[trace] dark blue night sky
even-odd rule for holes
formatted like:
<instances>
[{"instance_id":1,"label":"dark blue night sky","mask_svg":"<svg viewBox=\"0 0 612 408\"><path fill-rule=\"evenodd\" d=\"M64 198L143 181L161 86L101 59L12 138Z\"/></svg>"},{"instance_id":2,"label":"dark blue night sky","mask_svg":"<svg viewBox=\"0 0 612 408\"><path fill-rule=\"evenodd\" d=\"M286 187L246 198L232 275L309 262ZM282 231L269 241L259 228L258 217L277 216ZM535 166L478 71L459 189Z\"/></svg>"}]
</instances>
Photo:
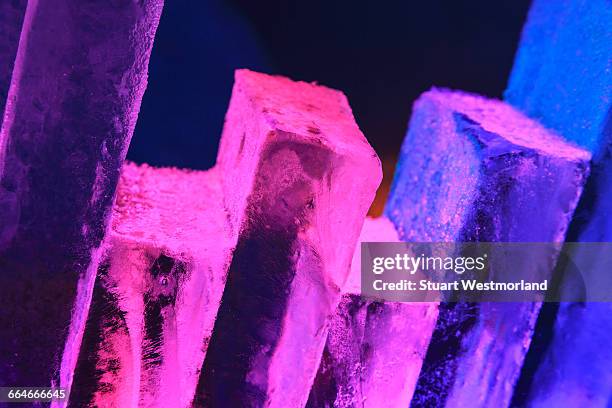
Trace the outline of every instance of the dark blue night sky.
<instances>
[{"instance_id":1,"label":"dark blue night sky","mask_svg":"<svg viewBox=\"0 0 612 408\"><path fill-rule=\"evenodd\" d=\"M165 6L151 59L149 83L128 159L160 166L173 166L204 169L213 165L233 80L233 70L242 67L289 76L295 79L314 81L343 90L348 96L359 124L374 147L382 157L394 157L403 138L412 103L421 93L433 85L464 89L499 98L504 89L528 6L529 0L419 1L341 1L317 0L294 2L279 0L206 0L202 1L166 0Z\"/></svg>"}]
</instances>

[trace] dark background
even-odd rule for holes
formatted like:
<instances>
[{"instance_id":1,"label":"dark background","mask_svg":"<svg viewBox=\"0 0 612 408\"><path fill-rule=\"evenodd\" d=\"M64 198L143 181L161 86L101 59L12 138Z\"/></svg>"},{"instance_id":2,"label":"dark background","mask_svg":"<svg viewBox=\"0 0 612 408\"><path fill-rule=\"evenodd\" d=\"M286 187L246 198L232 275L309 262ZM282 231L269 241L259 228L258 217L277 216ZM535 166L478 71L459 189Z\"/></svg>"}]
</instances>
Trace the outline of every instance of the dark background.
<instances>
[{"instance_id":1,"label":"dark background","mask_svg":"<svg viewBox=\"0 0 612 408\"><path fill-rule=\"evenodd\" d=\"M335 1L331 0L290 1L286 0L166 0L150 63L149 83L127 159L159 166L171 166L205 169L213 166L236 67L246 68L319 83L342 90L347 94L359 126L384 161L385 179L374 213L379 213L391 178L395 159L405 132L413 100L433 85L466 90L500 98L505 86L530 0Z\"/></svg>"}]
</instances>

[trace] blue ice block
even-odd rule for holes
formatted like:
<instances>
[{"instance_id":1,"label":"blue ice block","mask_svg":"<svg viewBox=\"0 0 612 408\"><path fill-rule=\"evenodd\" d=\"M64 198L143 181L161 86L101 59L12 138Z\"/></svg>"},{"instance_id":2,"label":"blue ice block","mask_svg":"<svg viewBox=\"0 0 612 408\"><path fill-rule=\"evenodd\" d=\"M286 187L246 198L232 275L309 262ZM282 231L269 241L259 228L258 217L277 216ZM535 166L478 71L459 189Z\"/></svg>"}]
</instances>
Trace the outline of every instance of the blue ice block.
<instances>
[{"instance_id":1,"label":"blue ice block","mask_svg":"<svg viewBox=\"0 0 612 408\"><path fill-rule=\"evenodd\" d=\"M595 242L612 241L612 158L610 154L612 137L612 2L604 0L535 0L529 13L505 97L509 102L570 140L593 152L592 171L568 234L569 241ZM542 345L546 351L543 357L535 357L536 372L523 372L526 387L518 391L514 401L534 406L608 406L612 400L612 354L609 350L609 344L612 339L612 306L608 304L582 303L560 304L551 342Z\"/></svg>"},{"instance_id":2,"label":"blue ice block","mask_svg":"<svg viewBox=\"0 0 612 408\"><path fill-rule=\"evenodd\" d=\"M567 143L559 136L504 103L458 92L434 90L422 95L414 106L408 134L404 142L392 189L385 213L395 225L402 241L552 242L562 241L587 175L589 153ZM441 304L437 322L412 398L411 407L507 406L529 345L540 303L470 303ZM545 265L552 270L554 259L549 259Z\"/></svg>"},{"instance_id":3,"label":"blue ice block","mask_svg":"<svg viewBox=\"0 0 612 408\"><path fill-rule=\"evenodd\" d=\"M606 124L609 120L612 97L612 4L607 0L535 0L532 5L523 32L505 97L507 101L547 127L555 130L568 139L593 152L603 148L605 143Z\"/></svg>"}]
</instances>

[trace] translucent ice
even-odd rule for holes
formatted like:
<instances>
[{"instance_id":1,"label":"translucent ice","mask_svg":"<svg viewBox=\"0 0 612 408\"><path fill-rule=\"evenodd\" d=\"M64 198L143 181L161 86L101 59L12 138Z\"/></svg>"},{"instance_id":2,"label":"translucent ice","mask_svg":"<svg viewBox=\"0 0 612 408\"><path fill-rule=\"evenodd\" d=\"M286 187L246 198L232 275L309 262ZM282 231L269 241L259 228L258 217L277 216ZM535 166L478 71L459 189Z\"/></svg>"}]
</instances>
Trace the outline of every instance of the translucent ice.
<instances>
[{"instance_id":1,"label":"translucent ice","mask_svg":"<svg viewBox=\"0 0 612 408\"><path fill-rule=\"evenodd\" d=\"M328 319L338 303L362 223L381 178L380 162L356 125L345 97L340 92L319 86L242 70L237 73L218 158L218 165L223 175L225 201L232 229L240 231L220 309L198 387L196 405L217 406L240 406L299 407L305 405L326 339Z\"/></svg>"},{"instance_id":2,"label":"translucent ice","mask_svg":"<svg viewBox=\"0 0 612 408\"><path fill-rule=\"evenodd\" d=\"M504 96L507 101L551 129L555 130L564 137L593 152L611 142L603 138L610 119L610 105L612 98L612 71L611 66L612 44L612 6L608 0L534 0L530 9L527 22L523 30L521 40L508 86Z\"/></svg>"},{"instance_id":3,"label":"translucent ice","mask_svg":"<svg viewBox=\"0 0 612 408\"><path fill-rule=\"evenodd\" d=\"M566 138L590 150L593 154L592 171L568 233L568 240L586 242L612 242L612 157L610 153L612 138L612 3L604 0L535 0L531 7L505 97L509 102L558 132ZM549 406L562 405L603 407L608 406L612 393L612 376L609 371L612 360L609 344L612 340L612 308L609 304L587 303L580 304L560 304L551 342L538 344L539 353L533 355L533 362L537 368L535 375L530 372L521 377L521 388L514 401L533 406Z\"/></svg>"},{"instance_id":4,"label":"translucent ice","mask_svg":"<svg viewBox=\"0 0 612 408\"><path fill-rule=\"evenodd\" d=\"M370 300L361 296L360 246L358 246L352 261L351 273L343 291L342 300L330 324L330 329L322 359L308 402L308 407L408 407L437 314L437 304L424 304L398 303ZM393 225L388 219L383 217L375 219L366 219L360 237L360 242L397 242L398 238Z\"/></svg>"},{"instance_id":5,"label":"translucent ice","mask_svg":"<svg viewBox=\"0 0 612 408\"><path fill-rule=\"evenodd\" d=\"M565 142L559 137L504 103L467 94L442 90L434 90L424 94L415 104L408 134L404 142L392 191L386 212L397 228L401 239L411 241L528 241L538 242L561 241L581 191L588 169L589 154ZM427 353L412 402L413 406L506 406L529 343L539 304L441 304L440 313Z\"/></svg>"},{"instance_id":6,"label":"translucent ice","mask_svg":"<svg viewBox=\"0 0 612 408\"><path fill-rule=\"evenodd\" d=\"M146 83L147 66L163 0L104 2L85 2L78 0L28 1L0 137L0 300L0 386L59 384L69 388L92 291L99 247L105 232L119 174L132 133ZM2 11L20 1L3 1Z\"/></svg>"},{"instance_id":7,"label":"translucent ice","mask_svg":"<svg viewBox=\"0 0 612 408\"><path fill-rule=\"evenodd\" d=\"M185 171L174 169L158 169L130 164L123 168L112 219L112 226L105 244L105 252L101 261L71 396L73 406L109 406L186 407L191 402L220 301L235 239L230 236L221 190L220 178L216 169L205 172Z\"/></svg>"}]
</instances>

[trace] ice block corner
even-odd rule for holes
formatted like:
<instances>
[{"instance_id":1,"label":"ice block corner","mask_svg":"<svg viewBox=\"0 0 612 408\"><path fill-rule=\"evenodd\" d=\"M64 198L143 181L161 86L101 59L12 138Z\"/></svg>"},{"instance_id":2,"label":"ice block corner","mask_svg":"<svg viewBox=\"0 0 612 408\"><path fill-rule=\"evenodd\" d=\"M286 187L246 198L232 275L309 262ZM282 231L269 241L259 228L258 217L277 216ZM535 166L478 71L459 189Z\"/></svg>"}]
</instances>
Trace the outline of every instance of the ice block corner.
<instances>
[{"instance_id":1,"label":"ice block corner","mask_svg":"<svg viewBox=\"0 0 612 408\"><path fill-rule=\"evenodd\" d=\"M340 213L360 214L371 204L371 191L377 188L382 177L380 161L356 124L346 97L339 91L309 83L292 81L287 78L262 74L244 69L236 71L235 82L216 164L224 175L223 182L226 187L226 204L229 210L231 223L238 229L243 226L247 197L252 192L246 188L235 188L239 185L251 186L255 181L258 165L274 155L273 146L302 146L308 151L303 154L304 169L311 172L313 177L319 177L332 153L343 166L334 165L333 175L340 177L351 171L353 178L350 182L333 185L334 193L351 197L355 205L342 208L334 203L319 202L328 205L327 209L331 219L341 219ZM359 234L359 228L346 228L351 233L346 242L353 242ZM352 255L352 248L341 247ZM338 284L346 274L342 272Z\"/></svg>"},{"instance_id":2,"label":"ice block corner","mask_svg":"<svg viewBox=\"0 0 612 408\"><path fill-rule=\"evenodd\" d=\"M455 241L459 239L501 241L530 241L537 242L562 241L589 169L590 153L567 142L509 105L497 100L489 100L475 95L435 88L420 97L415 104L407 136L403 144L396 175L386 210L387 215L397 227L400 238L407 241ZM539 221L535 225L527 219ZM517 202L506 202L514 198Z\"/></svg>"},{"instance_id":3,"label":"ice block corner","mask_svg":"<svg viewBox=\"0 0 612 408\"><path fill-rule=\"evenodd\" d=\"M380 161L356 125L346 99L340 92L312 84L241 70L237 72L218 157L218 165L224 176L225 201L233 228L240 231L218 317L203 369L196 403L213 405L304 406L324 345L328 318L339 301L340 289L345 282L361 226L381 179Z\"/></svg>"}]
</instances>

